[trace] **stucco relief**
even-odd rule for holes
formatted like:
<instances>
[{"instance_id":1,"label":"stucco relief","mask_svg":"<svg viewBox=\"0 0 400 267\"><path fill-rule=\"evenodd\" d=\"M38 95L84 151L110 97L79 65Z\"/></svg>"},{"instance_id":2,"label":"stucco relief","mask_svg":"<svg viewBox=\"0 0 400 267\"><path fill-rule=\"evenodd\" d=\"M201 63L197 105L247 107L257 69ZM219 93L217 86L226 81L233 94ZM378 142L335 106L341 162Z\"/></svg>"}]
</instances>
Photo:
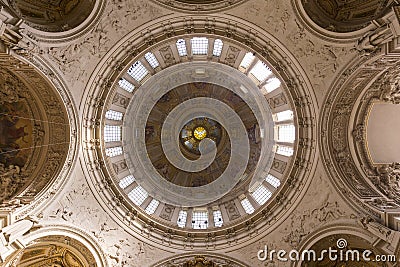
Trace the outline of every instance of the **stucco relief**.
<instances>
[{"instance_id":1,"label":"stucco relief","mask_svg":"<svg viewBox=\"0 0 400 267\"><path fill-rule=\"evenodd\" d=\"M344 219L353 219L357 216L352 213L348 206L341 201L338 201L337 194L329 183L325 174L322 170L320 173L317 173L313 180L315 186L309 189L300 207L295 211L293 213L281 232L283 236L283 241L289 245L292 248L298 249L302 241L313 231L317 228L323 227L325 224ZM324 188L324 192L319 191L319 194L313 191L317 190L317 188Z\"/></svg>"},{"instance_id":2,"label":"stucco relief","mask_svg":"<svg viewBox=\"0 0 400 267\"><path fill-rule=\"evenodd\" d=\"M268 258L264 261L260 261L257 257L257 251L264 250L266 245L269 251L282 249L288 251L295 249L300 249L305 240L317 229L322 229L328 225L347 221L352 223L356 226L358 222L358 215L343 201L336 196L338 194L332 186L321 165L320 165L313 179L313 186L309 189L299 205L289 218L278 227L275 231L260 239L237 251L229 253L230 256L239 258L243 255L247 255L247 263L251 266L291 266L291 262L284 262ZM268 214L267 219L276 219ZM321 188L325 189L321 194Z\"/></svg>"},{"instance_id":3,"label":"stucco relief","mask_svg":"<svg viewBox=\"0 0 400 267\"><path fill-rule=\"evenodd\" d=\"M392 67L389 68L378 77L367 89L363 94L361 103L359 103L357 109L361 111L357 114L365 114L357 116L353 132L354 146L358 153L358 161L359 161L365 176L368 179L379 189L388 200L382 198L376 199L372 201L368 201L371 205L379 209L396 208L396 205L390 201L394 201L399 204L399 181L400 177L399 168L399 164L395 162L391 164L374 164L370 158L367 145L366 137L366 130L364 126L367 122L367 115L373 104L373 103L382 101L394 104L397 104L397 88L399 71L398 70L398 63L394 63Z\"/></svg>"},{"instance_id":4,"label":"stucco relief","mask_svg":"<svg viewBox=\"0 0 400 267\"><path fill-rule=\"evenodd\" d=\"M68 190L66 191L44 211L39 214L40 222L45 226L49 224L74 225L78 226L96 240L104 251L112 267L144 266L161 259L169 256L170 254L150 246L142 241L136 239L129 234L125 232L98 205L88 186L80 174L76 174Z\"/></svg>"},{"instance_id":5,"label":"stucco relief","mask_svg":"<svg viewBox=\"0 0 400 267\"><path fill-rule=\"evenodd\" d=\"M135 2L126 2L114 0L108 3L104 11L105 16L101 18L94 28L84 36L72 42L65 47L56 46L47 48L43 52L44 56L48 56L50 60L54 61L59 69L70 84L74 84L78 80L86 80L91 72L87 70L96 67L96 62L103 57L106 52L110 50L114 43L132 29L126 26L134 25L134 22L138 22L138 24L160 17L163 13L161 9L154 6L147 1L139 0Z\"/></svg>"},{"instance_id":6,"label":"stucco relief","mask_svg":"<svg viewBox=\"0 0 400 267\"><path fill-rule=\"evenodd\" d=\"M309 73L309 77L317 95L318 101L322 102L325 95L330 84L348 62L352 58L357 56L357 52L351 44L347 46L337 46L336 43L328 43L317 38L306 28L295 14L290 2L284 1L269 1L265 2L251 1L243 5L247 7L244 13L246 19L264 28L272 35L283 43L301 63L303 68ZM235 9L229 12L240 15Z\"/></svg>"}]
</instances>

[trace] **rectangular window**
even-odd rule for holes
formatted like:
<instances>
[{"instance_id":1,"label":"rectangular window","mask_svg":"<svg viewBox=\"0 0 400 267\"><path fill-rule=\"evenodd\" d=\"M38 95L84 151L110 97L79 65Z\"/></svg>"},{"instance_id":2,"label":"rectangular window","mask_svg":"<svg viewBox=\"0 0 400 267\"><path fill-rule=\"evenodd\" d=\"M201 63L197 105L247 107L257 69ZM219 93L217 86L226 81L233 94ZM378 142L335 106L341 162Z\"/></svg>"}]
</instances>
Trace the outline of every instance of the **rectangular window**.
<instances>
[{"instance_id":1,"label":"rectangular window","mask_svg":"<svg viewBox=\"0 0 400 267\"><path fill-rule=\"evenodd\" d=\"M182 228L186 226L187 215L187 211L181 210L178 215L178 219L177 221L178 227L181 227Z\"/></svg>"},{"instance_id":2,"label":"rectangular window","mask_svg":"<svg viewBox=\"0 0 400 267\"><path fill-rule=\"evenodd\" d=\"M274 187L277 188L280 186L280 180L274 176L270 174L268 174L265 180Z\"/></svg>"},{"instance_id":3,"label":"rectangular window","mask_svg":"<svg viewBox=\"0 0 400 267\"><path fill-rule=\"evenodd\" d=\"M260 82L264 81L272 72L271 71L267 65L261 61L258 61L256 65L251 69L250 74L251 74Z\"/></svg>"},{"instance_id":4,"label":"rectangular window","mask_svg":"<svg viewBox=\"0 0 400 267\"><path fill-rule=\"evenodd\" d=\"M293 112L291 110L287 110L285 111L284 111L276 113L276 120L277 122L289 120L293 120Z\"/></svg>"},{"instance_id":5,"label":"rectangular window","mask_svg":"<svg viewBox=\"0 0 400 267\"><path fill-rule=\"evenodd\" d=\"M242 200L241 203L242 206L246 212L246 213L251 214L255 211L254 207L251 205L250 201L246 198Z\"/></svg>"},{"instance_id":6,"label":"rectangular window","mask_svg":"<svg viewBox=\"0 0 400 267\"><path fill-rule=\"evenodd\" d=\"M159 63L156 58L154 54L150 52L149 52L145 54L145 58L151 66L154 69L159 66Z\"/></svg>"},{"instance_id":7,"label":"rectangular window","mask_svg":"<svg viewBox=\"0 0 400 267\"><path fill-rule=\"evenodd\" d=\"M184 39L179 39L176 43L177 48L179 56L185 56L187 55L187 51L186 44Z\"/></svg>"},{"instance_id":8,"label":"rectangular window","mask_svg":"<svg viewBox=\"0 0 400 267\"><path fill-rule=\"evenodd\" d=\"M292 147L278 145L276 153L280 154L281 155L287 156L289 157L293 155L293 151L294 152Z\"/></svg>"},{"instance_id":9,"label":"rectangular window","mask_svg":"<svg viewBox=\"0 0 400 267\"><path fill-rule=\"evenodd\" d=\"M269 79L265 85L264 86L265 90L269 93L275 90L280 87L281 83L279 79L275 77L270 79Z\"/></svg>"},{"instance_id":10,"label":"rectangular window","mask_svg":"<svg viewBox=\"0 0 400 267\"><path fill-rule=\"evenodd\" d=\"M213 211L214 226L217 227L221 227L223 225L223 221L222 214L220 210L215 210L217 211Z\"/></svg>"},{"instance_id":11,"label":"rectangular window","mask_svg":"<svg viewBox=\"0 0 400 267\"><path fill-rule=\"evenodd\" d=\"M148 214L153 214L157 208L159 204L159 201L155 199L154 198L146 208L145 211Z\"/></svg>"},{"instance_id":12,"label":"rectangular window","mask_svg":"<svg viewBox=\"0 0 400 267\"><path fill-rule=\"evenodd\" d=\"M272 195L272 193L266 188L261 183L252 194L252 197L261 205L262 205L267 202L267 201Z\"/></svg>"},{"instance_id":13,"label":"rectangular window","mask_svg":"<svg viewBox=\"0 0 400 267\"><path fill-rule=\"evenodd\" d=\"M148 73L148 71L143 65L140 61L137 61L129 68L127 73L137 81L140 82Z\"/></svg>"},{"instance_id":14,"label":"rectangular window","mask_svg":"<svg viewBox=\"0 0 400 267\"><path fill-rule=\"evenodd\" d=\"M208 51L208 39L205 37L195 37L191 39L192 53L194 55L207 55Z\"/></svg>"},{"instance_id":15,"label":"rectangular window","mask_svg":"<svg viewBox=\"0 0 400 267\"><path fill-rule=\"evenodd\" d=\"M126 80L127 79L121 78L118 83L119 83L119 86L126 91L132 93L135 87L135 86Z\"/></svg>"},{"instance_id":16,"label":"rectangular window","mask_svg":"<svg viewBox=\"0 0 400 267\"><path fill-rule=\"evenodd\" d=\"M111 142L120 141L121 139L121 128L122 127L118 126L105 125L104 132L104 138L105 142Z\"/></svg>"},{"instance_id":17,"label":"rectangular window","mask_svg":"<svg viewBox=\"0 0 400 267\"><path fill-rule=\"evenodd\" d=\"M121 146L117 147L107 148L106 150L106 154L108 157L112 157L116 156L121 155L123 151Z\"/></svg>"},{"instance_id":18,"label":"rectangular window","mask_svg":"<svg viewBox=\"0 0 400 267\"><path fill-rule=\"evenodd\" d=\"M251 64L255 58L254 54L252 52L248 52L244 57L240 65L240 67L245 68L243 69L247 69Z\"/></svg>"},{"instance_id":19,"label":"rectangular window","mask_svg":"<svg viewBox=\"0 0 400 267\"><path fill-rule=\"evenodd\" d=\"M221 54L223 46L223 42L219 39L217 39L214 41L213 54L213 55L219 57Z\"/></svg>"},{"instance_id":20,"label":"rectangular window","mask_svg":"<svg viewBox=\"0 0 400 267\"><path fill-rule=\"evenodd\" d=\"M124 189L130 185L135 181L135 178L131 175L129 175L120 180L119 184L120 188Z\"/></svg>"},{"instance_id":21,"label":"rectangular window","mask_svg":"<svg viewBox=\"0 0 400 267\"><path fill-rule=\"evenodd\" d=\"M123 113L112 110L108 110L105 115L106 119L108 119L112 120L121 121L123 117Z\"/></svg>"},{"instance_id":22,"label":"rectangular window","mask_svg":"<svg viewBox=\"0 0 400 267\"><path fill-rule=\"evenodd\" d=\"M148 196L148 193L140 186L136 186L128 195L129 199L135 204L138 206L140 206Z\"/></svg>"},{"instance_id":23,"label":"rectangular window","mask_svg":"<svg viewBox=\"0 0 400 267\"><path fill-rule=\"evenodd\" d=\"M295 139L295 128L293 124L287 124L283 125L278 125L278 142L284 142L293 143Z\"/></svg>"},{"instance_id":24,"label":"rectangular window","mask_svg":"<svg viewBox=\"0 0 400 267\"><path fill-rule=\"evenodd\" d=\"M192 214L192 228L195 229L207 229L208 225L208 212L206 211L194 211Z\"/></svg>"}]
</instances>

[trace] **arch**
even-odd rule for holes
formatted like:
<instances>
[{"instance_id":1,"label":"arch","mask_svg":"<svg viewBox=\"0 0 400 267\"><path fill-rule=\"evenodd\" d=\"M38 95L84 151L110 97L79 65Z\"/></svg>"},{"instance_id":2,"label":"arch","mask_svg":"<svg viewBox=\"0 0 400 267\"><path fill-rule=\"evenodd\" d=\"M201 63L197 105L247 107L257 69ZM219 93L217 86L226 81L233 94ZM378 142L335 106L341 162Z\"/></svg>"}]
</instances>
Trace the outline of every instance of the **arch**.
<instances>
[{"instance_id":1,"label":"arch","mask_svg":"<svg viewBox=\"0 0 400 267\"><path fill-rule=\"evenodd\" d=\"M204 12L215 12L225 10L231 8L240 4L248 0L234 0L230 1L214 0L207 0L203 1L195 0L153 0L155 3L160 4L166 7L171 9L180 11L197 13Z\"/></svg>"},{"instance_id":2,"label":"arch","mask_svg":"<svg viewBox=\"0 0 400 267\"><path fill-rule=\"evenodd\" d=\"M349 43L356 42L367 35L368 31L373 31L381 26L389 23L386 18L395 2L391 0L385 1L364 1L359 9L360 1L340 1L332 0L326 1L314 0L310 1L298 0L292 0L297 15L301 24L319 37L326 41L336 43L339 41L342 43Z\"/></svg>"},{"instance_id":3,"label":"arch","mask_svg":"<svg viewBox=\"0 0 400 267\"><path fill-rule=\"evenodd\" d=\"M46 63L33 57L28 61L15 55L13 56L1 54L0 59L2 70L2 108L9 108L2 111L2 123L9 121L15 121L19 123L17 128L8 122L7 127L14 127L9 140L18 145L25 144L24 148L14 149L13 153L21 153L27 156L26 161L2 163L1 175L4 180L13 179L12 191L0 190L4 195L0 209L8 216L12 215L17 220L24 218L34 210L42 207L51 200L59 189L63 187L73 165L77 147L78 130L75 109L65 85ZM23 114L14 114L12 107L20 102L29 111ZM24 143L31 141L30 146ZM15 179L19 179L20 183L16 183ZM44 73L48 74L47 79Z\"/></svg>"},{"instance_id":4,"label":"arch","mask_svg":"<svg viewBox=\"0 0 400 267\"><path fill-rule=\"evenodd\" d=\"M395 255L397 252L393 250L395 247L388 251L385 247L391 242L383 239L381 243L376 240L383 237L375 235L368 222L361 219L356 225L354 221L346 220L340 220L336 222L328 224L323 227L316 230L308 235L299 245L296 249L300 254L304 251L314 251L316 254L316 259L321 258L321 260L315 261L300 258L300 260L292 263L292 266L304 266L304 264L310 264L306 266L319 266L318 264L325 266L337 266L337 264L351 264L348 266L386 266L384 262L382 265L375 265L377 263L373 261L368 262L363 259L362 254L365 250L371 251L371 254L366 256L372 259L376 255ZM355 260L353 261L350 253L349 260L346 260L346 252L347 250L358 251L360 256L359 261ZM330 248L337 251L332 254L333 257L337 252L337 261L330 259L328 254L323 255L321 250L325 250L329 251ZM381 228L383 233L390 230L381 226L376 226ZM341 251L344 253L340 256ZM375 223L374 224L379 225L379 223ZM373 265L367 265L372 263Z\"/></svg>"},{"instance_id":5,"label":"arch","mask_svg":"<svg viewBox=\"0 0 400 267\"><path fill-rule=\"evenodd\" d=\"M182 254L178 256L171 257L153 265L150 267L161 267L174 266L197 267L206 267L223 266L227 265L233 267L248 267L248 265L233 258L224 255L220 255L215 253L211 253L207 252L208 253L198 253Z\"/></svg>"},{"instance_id":6,"label":"arch","mask_svg":"<svg viewBox=\"0 0 400 267\"><path fill-rule=\"evenodd\" d=\"M90 31L98 21L105 8L105 0L92 0L88 1L78 0L47 1L47 2L24 0L11 1L7 0L4 4L5 12L15 18L11 22L20 32L27 42L23 44L30 46L24 48L30 50L36 49L38 43L43 46L50 45L53 47L59 45L65 45L65 42L72 41L84 35Z\"/></svg>"},{"instance_id":7,"label":"arch","mask_svg":"<svg viewBox=\"0 0 400 267\"><path fill-rule=\"evenodd\" d=\"M343 197L347 198L356 210L367 213L374 218L381 218L381 214L389 209L389 215L385 219L387 224L397 229L393 219L400 212L399 192L398 185L394 181L398 171L397 165L385 166L373 163L369 153L366 135L367 124L371 108L374 103L396 101L394 97L386 97L391 95L391 83L398 74L398 64L397 59L387 58L381 53L376 53L375 57L360 59L347 69L332 87L332 90L325 101L321 118L321 139L320 144L325 167L330 177ZM380 64L384 61L388 64Z\"/></svg>"},{"instance_id":8,"label":"arch","mask_svg":"<svg viewBox=\"0 0 400 267\"><path fill-rule=\"evenodd\" d=\"M44 264L42 263L53 264L55 266L62 266L103 267L108 266L105 255L101 248L92 237L78 229L61 225L49 225L33 231L24 236L19 240L19 244L24 246L15 251L4 263L4 267L21 266L31 266L34 264Z\"/></svg>"}]
</instances>

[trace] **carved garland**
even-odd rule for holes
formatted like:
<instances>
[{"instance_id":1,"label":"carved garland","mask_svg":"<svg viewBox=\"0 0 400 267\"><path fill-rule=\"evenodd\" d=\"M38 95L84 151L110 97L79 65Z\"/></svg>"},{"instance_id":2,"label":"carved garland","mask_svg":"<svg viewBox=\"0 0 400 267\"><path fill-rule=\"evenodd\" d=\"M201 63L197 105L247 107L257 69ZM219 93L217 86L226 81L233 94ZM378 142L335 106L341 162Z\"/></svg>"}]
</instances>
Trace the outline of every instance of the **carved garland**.
<instances>
[{"instance_id":1,"label":"carved garland","mask_svg":"<svg viewBox=\"0 0 400 267\"><path fill-rule=\"evenodd\" d=\"M87 177L94 192L100 192L96 196L104 206L112 212L129 232L138 236L155 242L160 245L167 243L170 247L187 248L200 247L213 248L230 246L243 243L253 235L259 233L267 234L270 227L284 218L287 211L293 208L300 199L315 167L315 107L313 103L313 97L310 93L309 84L302 77L302 72L291 55L286 51L270 36L260 30L255 30L248 26L242 21L228 17L193 16L189 18L180 17L174 18L172 16L155 22L151 25L146 25L117 45L117 49L104 60L95 71L96 75L92 77L86 92L88 92L84 113L84 151L85 161L88 167ZM219 35L245 45L249 47L274 66L275 70L286 84L288 93L293 97L296 116L299 120L299 145L294 164L281 191L270 205L256 214L251 219L246 218L233 225L209 233L183 230L155 222L148 216L140 211L133 208L121 198L117 197L119 194L113 183L106 170L104 161L97 156L101 153L100 143L95 134L98 130L102 114L101 110L110 89L122 70L142 52L166 39L190 33L197 33Z\"/></svg>"}]
</instances>

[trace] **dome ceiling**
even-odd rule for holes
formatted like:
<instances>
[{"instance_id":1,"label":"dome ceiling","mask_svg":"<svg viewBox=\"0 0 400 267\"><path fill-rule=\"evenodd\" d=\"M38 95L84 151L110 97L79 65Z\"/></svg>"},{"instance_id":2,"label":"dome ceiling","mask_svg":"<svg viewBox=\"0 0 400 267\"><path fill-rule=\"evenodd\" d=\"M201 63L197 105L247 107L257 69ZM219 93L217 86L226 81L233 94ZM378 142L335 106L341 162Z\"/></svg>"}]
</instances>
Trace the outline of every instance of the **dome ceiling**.
<instances>
[{"instance_id":1,"label":"dome ceiling","mask_svg":"<svg viewBox=\"0 0 400 267\"><path fill-rule=\"evenodd\" d=\"M204 138L209 138L215 142L217 149L217 154L215 159L210 166L199 172L191 173L193 172L183 171L171 164L165 156L161 142L161 130L166 117L175 107L184 101L198 97L205 97L219 99L224 103L230 106L242 119L247 131L251 134L250 153L255 155L247 165L246 173L251 173L254 169L259 157L261 149L261 142L255 137L260 135L256 118L246 103L237 95L229 90L215 84L203 83L192 83L179 86L165 94L155 105L150 113L146 125L146 144L147 152L153 165L164 178L173 183L182 186L196 187L210 183L220 177L227 167L230 158L231 148L231 143L226 129L217 122L208 117L197 117L188 121L180 131L180 150L187 159L195 160L200 157L199 145Z\"/></svg>"},{"instance_id":2,"label":"dome ceiling","mask_svg":"<svg viewBox=\"0 0 400 267\"><path fill-rule=\"evenodd\" d=\"M226 231L231 231L245 239L246 225L263 226L268 227L274 224L265 219L271 211L278 212L288 206L281 203L298 196L297 185L304 185L305 174L312 170L302 158L314 155L307 136L315 128L307 119L302 120L303 130L297 129L298 111L294 112L293 91L303 90L307 84L301 83L296 87L298 75L289 79L283 67L291 69L294 65L286 66L287 59L276 59L275 55L269 57L264 44L255 46L253 51L240 44L244 39L235 40L224 37L216 20L216 35L195 33L186 34L184 21L172 21L171 27L177 27L172 38L155 32L153 42L143 42L141 35L135 36L135 45L129 41L129 46L121 43L110 60L117 61L110 70L108 62L104 67L103 82L88 85L88 92L98 105L85 105L85 112L89 127L85 128L85 143L88 148L84 152L88 167L88 180L114 214L120 218L117 222L129 231L138 231L145 235L141 228L152 229L150 239L159 244L167 234L172 246L179 246L190 235L194 237L193 246L204 246L203 242L208 233L213 235L216 246L226 246ZM226 167L223 173L230 169L234 172L225 176L228 182L223 182L223 175L215 180L211 179L203 186L190 179L180 179L181 185L173 184L164 177L171 170L156 160L163 158L164 162L182 172L192 168L191 172L199 172L213 164L219 150L230 146L239 146L238 152L229 153L238 160L230 160L232 168ZM253 113L256 123L245 125L244 121L253 119L240 115L239 105L229 105L224 96L218 99L207 97L203 89L207 86L229 90L245 102ZM217 132L215 139L204 137L195 138L194 132L208 134L210 126L205 123L205 118L220 124L221 138ZM309 95L300 93L295 96L299 110L305 110L299 115L315 118L309 114L311 105L302 95ZM186 125L192 127L191 132L185 130L186 138L198 143L200 155L182 144L183 131ZM176 99L177 95L169 96L168 92L186 87L190 89L194 97ZM246 173L248 162L255 162L254 170ZM256 143L261 151L257 156L257 149L250 152L252 142ZM238 131L229 127L232 123L242 128ZM278 72L266 59L278 64ZM204 25L204 21L194 20L193 25ZM298 146L299 135L303 137L302 146ZM217 95L225 90L219 89L212 92ZM166 103L162 109L154 107ZM237 140L244 140L243 146ZM190 164L197 160L199 164ZM149 151L156 148L157 152Z\"/></svg>"},{"instance_id":3,"label":"dome ceiling","mask_svg":"<svg viewBox=\"0 0 400 267\"><path fill-rule=\"evenodd\" d=\"M388 12L393 2L392 0L371 0L367 1L351 0L344 1L332 0L301 0L304 9L309 17L319 26L330 31L342 33L356 31L368 26L371 22L373 20L381 18L384 14Z\"/></svg>"},{"instance_id":4,"label":"dome ceiling","mask_svg":"<svg viewBox=\"0 0 400 267\"><path fill-rule=\"evenodd\" d=\"M13 198L25 202L29 202L46 186L54 179L60 171L67 156L70 139L69 126L67 113L60 97L46 80L35 70L29 66L10 58L8 62L0 62L0 155L0 203L5 203Z\"/></svg>"},{"instance_id":5,"label":"dome ceiling","mask_svg":"<svg viewBox=\"0 0 400 267\"><path fill-rule=\"evenodd\" d=\"M104 112L102 136L104 144L102 154L106 156L106 167L115 182L119 194L134 207L138 206L159 223L177 226L183 228L204 229L223 226L254 213L260 207L273 200L272 194L279 189L284 179L283 175L295 150L296 133L292 110L283 96L281 82L266 64L250 52L243 51L240 61L233 67L223 64L205 60L204 55L210 54L217 59L229 48L221 39L209 39L199 35L187 40L177 39L173 45L176 52L185 62L169 66L164 65L172 61L158 51L148 51L138 60L130 64L125 73L121 75L113 92L107 99Z\"/></svg>"},{"instance_id":6,"label":"dome ceiling","mask_svg":"<svg viewBox=\"0 0 400 267\"><path fill-rule=\"evenodd\" d=\"M131 173L135 178L136 182L155 198L169 204L187 207L210 204L229 192L242 179L250 179L268 171L273 157L273 120L266 100L251 80L237 70L216 63L194 62L193 63L173 66L149 78L135 93L131 100L124 118L122 137L124 155ZM200 156L196 159L182 153L180 137L183 127L194 120L201 122L201 118L207 118L218 122L227 134L217 147L216 142L209 138L205 138L199 142ZM264 154L260 164L264 169L254 173L260 154ZM150 133L155 140L149 145ZM166 180L160 173L171 176ZM170 94L170 101L166 101L166 94ZM202 186L192 187L197 183L203 183ZM157 172L153 169L158 167L163 170ZM208 127L205 122L201 127ZM146 135L146 131L148 141L145 145ZM191 80L200 82L194 84ZM143 114L137 117L133 114ZM177 97L172 100L172 95ZM142 152L147 150L147 155Z\"/></svg>"},{"instance_id":7,"label":"dome ceiling","mask_svg":"<svg viewBox=\"0 0 400 267\"><path fill-rule=\"evenodd\" d=\"M19 0L15 1L9 1L10 5L17 14L30 26L38 30L49 32L58 32L67 31L80 25L90 14L94 8L95 2L94 0L78 0L46 1Z\"/></svg>"}]
</instances>

